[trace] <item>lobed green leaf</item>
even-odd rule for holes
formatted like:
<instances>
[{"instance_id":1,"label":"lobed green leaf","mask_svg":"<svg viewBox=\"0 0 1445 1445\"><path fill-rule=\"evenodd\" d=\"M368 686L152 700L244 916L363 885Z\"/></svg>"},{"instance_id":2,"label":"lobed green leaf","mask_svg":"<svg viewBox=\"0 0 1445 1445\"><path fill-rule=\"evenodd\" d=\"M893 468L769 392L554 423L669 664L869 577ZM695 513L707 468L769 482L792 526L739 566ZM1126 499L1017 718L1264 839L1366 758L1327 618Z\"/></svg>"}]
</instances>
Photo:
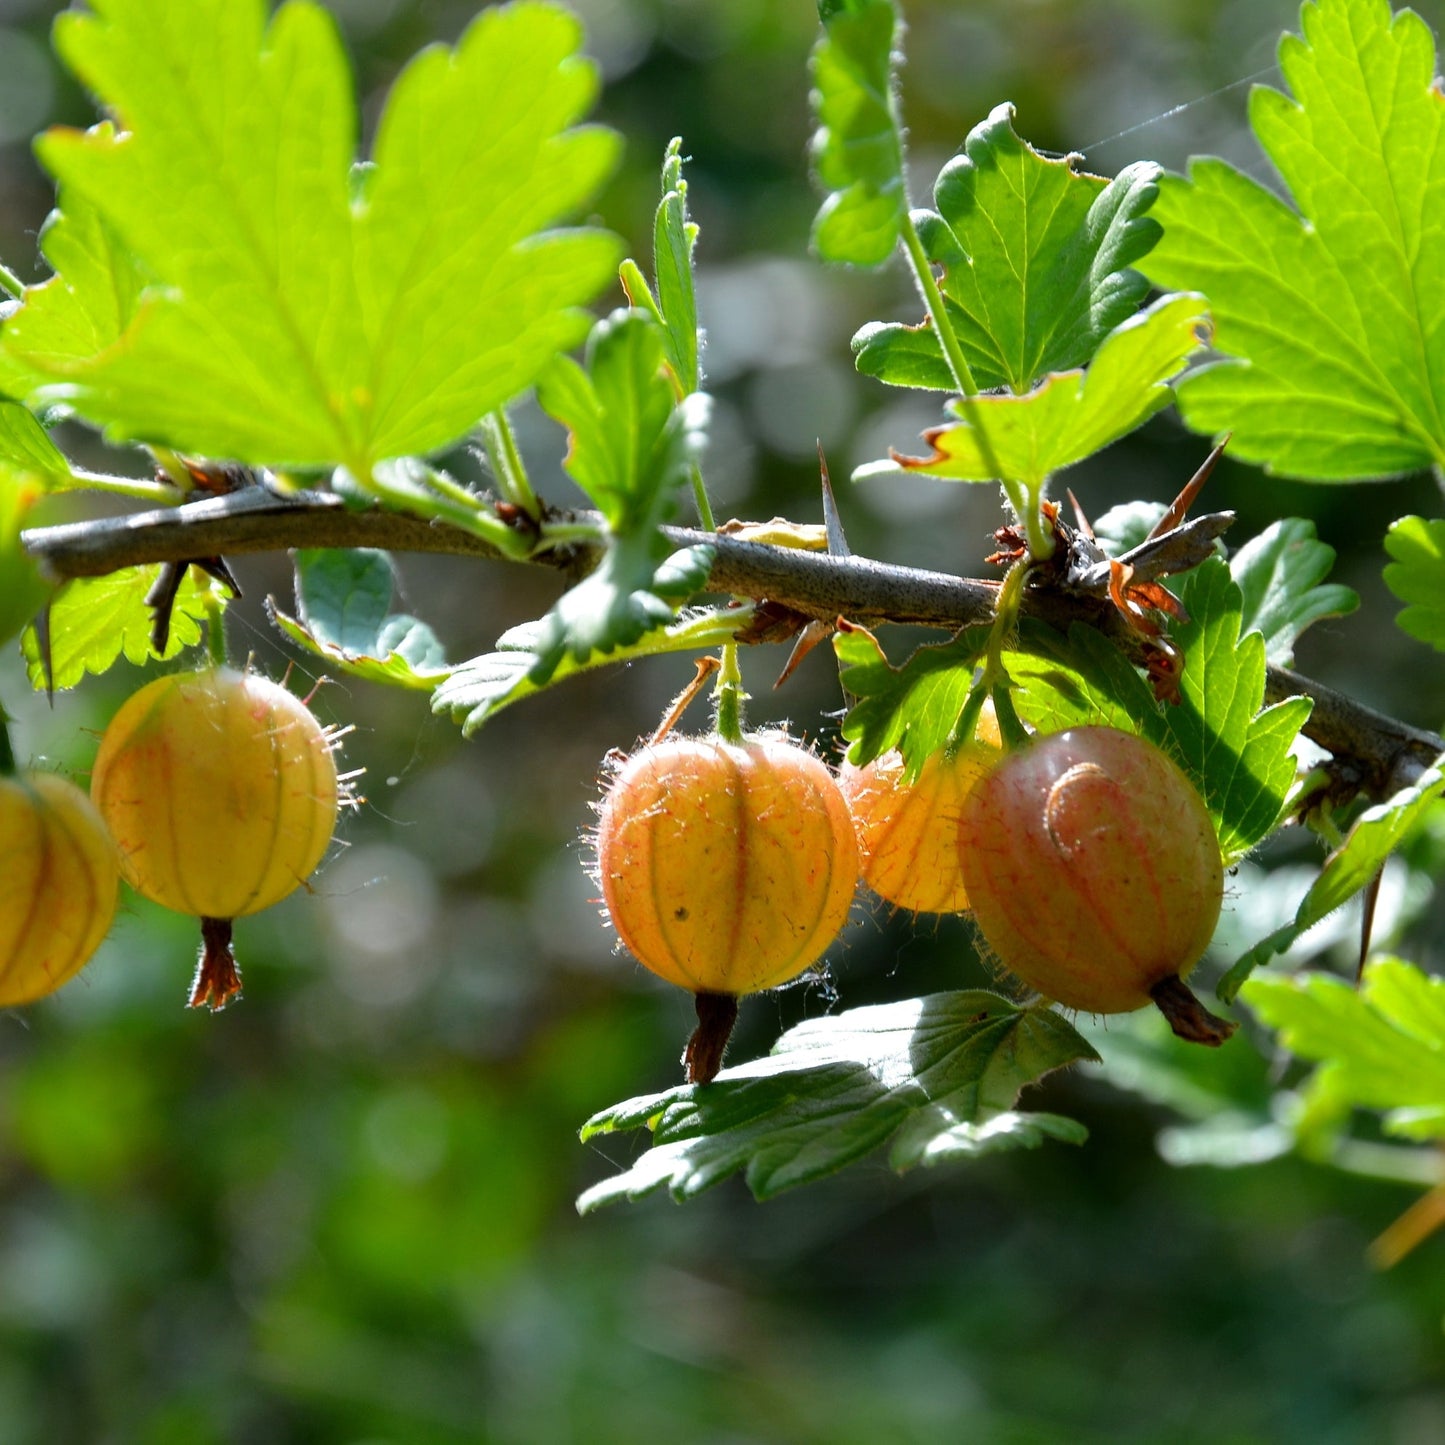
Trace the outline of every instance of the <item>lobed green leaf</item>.
<instances>
[{"instance_id":1,"label":"lobed green leaf","mask_svg":"<svg viewBox=\"0 0 1445 1445\"><path fill-rule=\"evenodd\" d=\"M963 153L944 166L933 189L936 211L917 212L919 234L930 260L940 267L947 313L980 390L1004 386L1016 393L1028 392L1045 375L1086 366L1107 336L1135 312L1149 291L1144 276L1129 268L1154 246L1161 228L1145 214L1154 201L1159 168L1151 163L1133 164L1112 181L1074 170L1077 157L1047 159L1022 140L1013 129L1013 106L1004 103L968 134ZM932 328L874 324L853 338L857 369L893 384L955 389Z\"/></svg>"},{"instance_id":2,"label":"lobed green leaf","mask_svg":"<svg viewBox=\"0 0 1445 1445\"><path fill-rule=\"evenodd\" d=\"M154 659L166 660L201 641L201 623L225 595L212 589L217 585L197 568L187 568L176 594L165 650L157 652L151 641L152 617L144 599L160 573L160 564L124 569L105 576L70 580L56 595L50 607L51 675L48 679L35 627L27 627L21 640L30 683L36 690L72 688L87 674L103 674L122 657L138 667Z\"/></svg>"},{"instance_id":3,"label":"lobed green leaf","mask_svg":"<svg viewBox=\"0 0 1445 1445\"><path fill-rule=\"evenodd\" d=\"M1320 1063L1326 1087L1357 1106L1386 1111L1385 1130L1414 1139L1445 1139L1445 980L1431 978L1412 965L1396 958L1381 958L1367 967L1358 990L1336 976L1315 972L1285 977L1258 975L1244 986L1243 998L1293 1053Z\"/></svg>"},{"instance_id":4,"label":"lobed green leaf","mask_svg":"<svg viewBox=\"0 0 1445 1445\"><path fill-rule=\"evenodd\" d=\"M893 0L818 0L823 33L812 54L813 104L818 123L811 145L818 184L828 193L813 223L812 246L824 260L874 267L888 260L899 240L907 209L903 147L893 73L899 22Z\"/></svg>"},{"instance_id":5,"label":"lobed green leaf","mask_svg":"<svg viewBox=\"0 0 1445 1445\"><path fill-rule=\"evenodd\" d=\"M1320 585L1334 563L1335 549L1317 539L1313 522L1293 517L1278 521L1243 546L1230 559L1230 571L1242 594L1241 632L1259 631L1264 637L1267 663L1285 667L1293 666L1294 643L1309 626L1323 618L1347 615L1359 608L1359 595L1341 584Z\"/></svg>"},{"instance_id":6,"label":"lobed green leaf","mask_svg":"<svg viewBox=\"0 0 1445 1445\"><path fill-rule=\"evenodd\" d=\"M1052 374L1029 393L981 396L948 404L960 421L928 431L924 438L934 450L927 458L900 457L891 462L867 465L854 472L854 481L896 473L899 469L956 481L991 481L997 479L996 463L1006 476L1037 490L1051 473L1088 457L1134 429L1173 399L1168 383L1197 348L1208 317L1202 297L1192 295L1166 296L1120 325L1104 339L1088 369Z\"/></svg>"},{"instance_id":7,"label":"lobed green leaf","mask_svg":"<svg viewBox=\"0 0 1445 1445\"><path fill-rule=\"evenodd\" d=\"M624 1103L595 1115L582 1129L582 1139L643 1127L651 1130L652 1146L630 1168L586 1191L577 1201L580 1212L665 1189L681 1203L740 1170L758 1200L836 1172L892 1139L887 1162L897 1171L1009 1147L1035 1146L1048 1137L1081 1143L1086 1131L1076 1121L1049 1114L1020 1114L1014 1109L1022 1089L1057 1068L1098 1055L1057 1012L1037 1006L1024 1009L988 991L960 991L892 1004L868 1006L800 1024L782 1035L768 1058L723 1070L708 1086L684 1086Z\"/></svg>"},{"instance_id":8,"label":"lobed green leaf","mask_svg":"<svg viewBox=\"0 0 1445 1445\"><path fill-rule=\"evenodd\" d=\"M1390 855L1408 841L1424 822L1435 804L1445 795L1445 758L1441 758L1417 780L1382 803L1366 809L1354 822L1341 845L1329 855L1320 873L1301 902L1291 923L1274 931L1236 962L1219 985L1219 997L1229 1003L1256 968L1290 947L1301 934L1360 892L1374 879Z\"/></svg>"},{"instance_id":9,"label":"lobed green leaf","mask_svg":"<svg viewBox=\"0 0 1445 1445\"><path fill-rule=\"evenodd\" d=\"M1187 424L1204 433L1232 432L1231 454L1283 475L1325 481L1389 476L1445 461L1445 103L1434 79L1437 68L1433 39L1421 17L1406 9L1392 16L1387 0L1311 0L1301 8L1303 38L1286 34L1279 46L1279 65L1291 94L1259 86L1251 94L1250 117L1256 135L1298 210L1222 160L1195 160L1187 178L1166 177L1154 213L1165 233L1143 266L1155 285L1201 290L1210 298L1217 349L1227 360L1192 373L1179 384L1179 407Z\"/></svg>"},{"instance_id":10,"label":"lobed green leaf","mask_svg":"<svg viewBox=\"0 0 1445 1445\"><path fill-rule=\"evenodd\" d=\"M1397 615L1396 622L1407 634L1445 652L1445 520L1413 517L1404 517L1392 525L1385 538L1385 549L1394 560L1383 569L1384 580L1396 597L1408 605Z\"/></svg>"},{"instance_id":11,"label":"lobed green leaf","mask_svg":"<svg viewBox=\"0 0 1445 1445\"><path fill-rule=\"evenodd\" d=\"M408 615L390 613L395 577L389 554L376 549L335 549L300 549L294 554L298 618L292 619L268 600L268 613L274 623L296 643L344 672L369 680L429 692L449 674L442 647L429 626Z\"/></svg>"},{"instance_id":12,"label":"lobed green leaf","mask_svg":"<svg viewBox=\"0 0 1445 1445\"><path fill-rule=\"evenodd\" d=\"M97 0L92 12L69 11L57 21L56 45L68 65L117 117L119 128L50 132L38 149L84 228L88 207L122 246L120 262L89 244L80 261L46 246L59 277L37 291L3 332L3 353L35 380L27 397L60 399L116 436L160 440L182 451L276 464L345 466L363 482L379 460L443 448L532 382L555 353L580 341L588 320L579 309L608 281L618 258L614 238L596 230L550 228L586 204L613 166L618 146L611 132L573 124L594 99L595 69L577 55L581 30L571 14L534 0L485 9L454 48L424 49L398 77L380 118L371 163L356 166L356 109L335 20L311 0L288 0L266 26L263 0ZM135 300L137 278L153 283Z\"/></svg>"}]
</instances>

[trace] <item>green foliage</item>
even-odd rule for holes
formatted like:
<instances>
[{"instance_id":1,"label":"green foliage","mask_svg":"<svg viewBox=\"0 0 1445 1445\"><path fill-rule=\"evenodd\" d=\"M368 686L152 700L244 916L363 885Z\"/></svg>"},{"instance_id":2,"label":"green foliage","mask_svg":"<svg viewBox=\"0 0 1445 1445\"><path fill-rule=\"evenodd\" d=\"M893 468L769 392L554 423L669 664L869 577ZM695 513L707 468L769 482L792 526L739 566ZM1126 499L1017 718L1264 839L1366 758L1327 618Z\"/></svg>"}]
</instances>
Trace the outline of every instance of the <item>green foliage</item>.
<instances>
[{"instance_id":1,"label":"green foliage","mask_svg":"<svg viewBox=\"0 0 1445 1445\"><path fill-rule=\"evenodd\" d=\"M925 438L935 450L929 457L900 459L909 472L960 481L995 481L1001 474L1038 490L1051 473L1086 458L1134 429L1173 400L1168 384L1196 349L1208 316L1202 297L1188 294L1164 297L1105 336L1089 368L1053 374L1031 391L958 400L948 403L959 422L928 431ZM867 465L855 471L855 481L897 472L898 461Z\"/></svg>"},{"instance_id":2,"label":"green foliage","mask_svg":"<svg viewBox=\"0 0 1445 1445\"><path fill-rule=\"evenodd\" d=\"M859 767L892 748L900 749L907 770L916 773L926 759L947 744L962 713L973 683L973 668L987 644L989 628L983 626L966 629L948 643L919 647L900 668L889 663L875 637L864 629L849 627L834 636L834 649L840 665L840 681L846 695L854 700L842 727L842 735L853 744L848 756Z\"/></svg>"},{"instance_id":3,"label":"green foliage","mask_svg":"<svg viewBox=\"0 0 1445 1445\"><path fill-rule=\"evenodd\" d=\"M864 266L882 265L893 253L905 221L907 204L900 120L893 76L898 20L893 0L818 0L823 33L813 53L813 104L818 123L811 150L818 182L828 193L813 225L812 240L815 251L825 260Z\"/></svg>"},{"instance_id":4,"label":"green foliage","mask_svg":"<svg viewBox=\"0 0 1445 1445\"><path fill-rule=\"evenodd\" d=\"M759 1200L838 1171L891 1139L888 1162L896 1170L971 1157L997 1149L1038 1146L1046 1137L1082 1143L1084 1127L1056 1114L1015 1112L1019 1092L1052 1070L1097 1055L1062 1017L1046 1007L1021 1008L990 992L965 991L861 1008L800 1024L780 1037L770 1057L724 1070L707 1086L685 1086L626 1102L593 1117L583 1128L583 1140L622 1130L649 1129L653 1145L629 1169L589 1189L577 1202L581 1212L664 1189L683 1202L740 1170Z\"/></svg>"},{"instance_id":5,"label":"green foliage","mask_svg":"<svg viewBox=\"0 0 1445 1445\"><path fill-rule=\"evenodd\" d=\"M461 725L464 736L473 736L497 711L582 671L637 658L727 645L750 618L751 608L689 609L667 625L647 631L632 644L619 646L606 656L593 654L581 662L566 654L542 683L534 680L541 649L550 641L545 619L535 620L510 629L497 639L497 651L473 658L452 668L437 687L431 702L434 712L450 714Z\"/></svg>"},{"instance_id":6,"label":"green foliage","mask_svg":"<svg viewBox=\"0 0 1445 1445\"><path fill-rule=\"evenodd\" d=\"M699 229L687 216L687 185L682 176L681 140L675 137L667 147L662 170L663 195L654 217L654 259L655 294L635 261L628 259L622 264L622 279L631 304L646 310L666 329L665 354L680 396L699 389L698 324L692 260Z\"/></svg>"},{"instance_id":7,"label":"green foliage","mask_svg":"<svg viewBox=\"0 0 1445 1445\"><path fill-rule=\"evenodd\" d=\"M0 463L12 471L27 474L43 484L47 491L61 488L71 481L72 476L70 464L54 444L45 430L29 411L17 403L0 398Z\"/></svg>"},{"instance_id":8,"label":"green foliage","mask_svg":"<svg viewBox=\"0 0 1445 1445\"><path fill-rule=\"evenodd\" d=\"M1251 126L1298 208L1293 210L1263 185L1220 160L1195 160L1186 179L1166 177L1154 213L1165 235L1143 265L1153 283L1206 292L1215 321L1215 346L1229 360L1195 372L1179 386L1179 406L1186 423L1204 433L1232 432L1231 454L1285 475L1327 482L1393 475L1445 461L1445 152L1434 43L1426 24L1409 9L1392 16L1387 0L1320 0L1302 7L1303 38L1285 35L1278 58L1290 95L1262 86L1251 94Z\"/></svg>"},{"instance_id":9,"label":"green foliage","mask_svg":"<svg viewBox=\"0 0 1445 1445\"><path fill-rule=\"evenodd\" d=\"M289 0L265 28L262 0L110 0L95 13L70 12L57 24L56 45L69 66L126 127L52 132L40 144L41 159L82 211L70 246L46 251L60 275L4 328L5 353L32 377L31 399L58 396L114 436L159 439L182 451L275 464L344 464L363 483L379 460L442 448L533 382L557 350L580 340L587 322L577 308L597 293L616 264L616 241L600 231L546 229L587 202L614 164L617 138L605 130L573 126L596 93L594 68L576 55L581 29L567 12L529 0L484 11L455 48L424 50L399 77L380 120L371 163L355 165L356 112L334 20L309 0ZM114 267L95 234L119 238L131 258ZM135 301L139 278L159 283Z\"/></svg>"},{"instance_id":10,"label":"green foliage","mask_svg":"<svg viewBox=\"0 0 1445 1445\"><path fill-rule=\"evenodd\" d=\"M1386 860L1423 826L1436 803L1445 795L1445 759L1441 759L1411 784L1384 802L1366 809L1357 817L1340 846L1329 855L1322 870L1299 905L1293 922L1275 931L1244 955L1231 969L1219 986L1220 997L1230 1002L1253 970L1292 945L1301 934L1360 892L1375 879Z\"/></svg>"},{"instance_id":11,"label":"green foliage","mask_svg":"<svg viewBox=\"0 0 1445 1445\"><path fill-rule=\"evenodd\" d=\"M0 643L8 643L40 609L49 590L33 560L21 545L20 534L32 507L43 491L31 474L0 457Z\"/></svg>"},{"instance_id":12,"label":"green foliage","mask_svg":"<svg viewBox=\"0 0 1445 1445\"><path fill-rule=\"evenodd\" d=\"M1319 1063L1330 1093L1359 1107L1385 1111L1384 1127L1388 1133L1419 1141L1445 1138L1445 980L1431 978L1407 962L1383 957L1367 967L1358 990L1338 977L1317 972L1289 977L1258 975L1243 987L1242 997L1294 1053Z\"/></svg>"},{"instance_id":13,"label":"green foliage","mask_svg":"<svg viewBox=\"0 0 1445 1445\"><path fill-rule=\"evenodd\" d=\"M1397 623L1407 634L1434 647L1438 651L1445 651L1445 520L1410 517L1401 518L1390 529L1385 538L1385 549L1394 560L1384 568L1384 580L1396 597L1408 605L1397 616Z\"/></svg>"},{"instance_id":14,"label":"green foliage","mask_svg":"<svg viewBox=\"0 0 1445 1445\"><path fill-rule=\"evenodd\" d=\"M159 564L125 569L100 577L75 578L57 593L49 609L50 676L35 627L27 628L22 638L29 680L33 688L63 690L76 686L86 673L103 674L122 657L138 667L154 659L169 659L201 641L201 623L221 601L212 580L195 567L188 567L176 593L165 650L157 652L151 638L152 616L145 599L161 570Z\"/></svg>"},{"instance_id":15,"label":"green foliage","mask_svg":"<svg viewBox=\"0 0 1445 1445\"><path fill-rule=\"evenodd\" d=\"M1280 519L1241 547L1230 560L1230 571L1242 595L1241 632L1259 631L1264 637L1267 663L1291 667L1295 641L1311 624L1324 618L1346 615L1358 609L1359 597L1351 588L1338 584L1321 585L1334 562L1334 549L1316 538L1314 524L1302 518Z\"/></svg>"},{"instance_id":16,"label":"green foliage","mask_svg":"<svg viewBox=\"0 0 1445 1445\"><path fill-rule=\"evenodd\" d=\"M601 564L557 602L529 643L536 659L528 675L532 683L546 683L565 656L580 664L594 653L611 653L672 622L680 577L700 587L707 571L661 561L666 545L657 527L672 513L678 488L687 481L699 451L707 413L706 398L697 392L679 404L664 364L667 333L645 310L619 310L596 324L589 338L585 367L562 355L555 358L537 386L540 405L569 429L568 472L604 515L608 541Z\"/></svg>"},{"instance_id":17,"label":"green foliage","mask_svg":"<svg viewBox=\"0 0 1445 1445\"><path fill-rule=\"evenodd\" d=\"M1127 168L1111 182L1074 170L1074 158L1045 159L1012 129L1013 106L1004 104L970 132L963 153L943 168L933 189L937 212L920 212L916 220L927 258L940 268L947 313L980 390L1003 386L1022 394L1049 373L1078 369L1090 361L1108 334L1134 314L1148 292L1147 281L1131 267L1155 244L1161 230L1146 214L1155 199L1158 167L1140 162ZM873 324L858 332L853 343L858 370L893 384L950 390L956 387L935 336L929 327Z\"/></svg>"},{"instance_id":18,"label":"green foliage","mask_svg":"<svg viewBox=\"0 0 1445 1445\"><path fill-rule=\"evenodd\" d=\"M300 620L289 617L273 605L267 608L272 619L290 639L344 672L370 680L430 692L448 673L442 648L430 627L412 616L390 613L395 578L389 555L374 549L302 549L295 553L296 597Z\"/></svg>"}]
</instances>

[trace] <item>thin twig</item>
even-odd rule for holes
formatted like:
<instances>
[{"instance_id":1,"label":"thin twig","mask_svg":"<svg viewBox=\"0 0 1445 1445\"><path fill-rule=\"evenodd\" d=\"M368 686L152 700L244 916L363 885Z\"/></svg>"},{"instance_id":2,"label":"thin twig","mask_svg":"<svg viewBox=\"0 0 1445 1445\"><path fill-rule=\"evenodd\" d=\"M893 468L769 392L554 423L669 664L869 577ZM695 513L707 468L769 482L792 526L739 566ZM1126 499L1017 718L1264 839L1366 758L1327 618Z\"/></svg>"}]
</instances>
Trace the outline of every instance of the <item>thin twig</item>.
<instances>
[{"instance_id":1,"label":"thin twig","mask_svg":"<svg viewBox=\"0 0 1445 1445\"><path fill-rule=\"evenodd\" d=\"M283 498L265 490L248 490L170 508L25 531L21 540L54 581L104 575L128 566L206 556L317 547L367 547L507 560L482 538L458 528L383 509L355 510L330 493L306 492ZM669 542L678 549L705 542L716 548L709 591L768 600L776 606L828 622L841 615L865 625L910 623L947 629L992 622L999 584L845 556L778 547L688 528L666 528ZM1272 665L1266 673L1266 702L1304 694L1315 703L1304 733L1335 756L1358 765L1364 790L1381 797L1413 783L1445 749L1440 736L1393 719L1302 675ZM1031 588L1024 595L1023 612L1061 630L1075 620L1089 621L1126 646L1131 640L1115 612L1102 599ZM530 561L573 575L588 568L588 554L601 545L582 541L536 552ZM580 511L554 518L566 528L597 519Z\"/></svg>"}]
</instances>

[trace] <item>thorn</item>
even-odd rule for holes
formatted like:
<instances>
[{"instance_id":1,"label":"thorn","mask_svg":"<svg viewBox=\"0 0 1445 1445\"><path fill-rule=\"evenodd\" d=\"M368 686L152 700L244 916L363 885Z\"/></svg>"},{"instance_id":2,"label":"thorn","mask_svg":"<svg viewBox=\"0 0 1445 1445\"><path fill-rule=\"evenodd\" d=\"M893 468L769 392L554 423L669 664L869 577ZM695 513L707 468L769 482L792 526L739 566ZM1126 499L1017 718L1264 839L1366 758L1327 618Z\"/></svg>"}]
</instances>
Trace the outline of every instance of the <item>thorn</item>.
<instances>
[{"instance_id":1,"label":"thorn","mask_svg":"<svg viewBox=\"0 0 1445 1445\"><path fill-rule=\"evenodd\" d=\"M1181 523L1189 508L1214 470L1230 439L1229 434L1214 448L1148 535L1146 541L1153 540L1173 530Z\"/></svg>"},{"instance_id":2,"label":"thorn","mask_svg":"<svg viewBox=\"0 0 1445 1445\"><path fill-rule=\"evenodd\" d=\"M775 690L781 687L793 673L805 657L821 642L830 636L835 630L835 624L814 619L805 626L795 642L785 666L773 685Z\"/></svg>"},{"instance_id":3,"label":"thorn","mask_svg":"<svg viewBox=\"0 0 1445 1445\"><path fill-rule=\"evenodd\" d=\"M1355 980L1357 988L1361 982L1369 951L1377 905L1383 878L1383 865L1376 873L1363 892L1359 957Z\"/></svg>"},{"instance_id":4,"label":"thorn","mask_svg":"<svg viewBox=\"0 0 1445 1445\"><path fill-rule=\"evenodd\" d=\"M1090 540L1096 540L1095 533L1089 520L1071 489L1067 489L1066 493L1074 511L1078 531Z\"/></svg>"},{"instance_id":5,"label":"thorn","mask_svg":"<svg viewBox=\"0 0 1445 1445\"><path fill-rule=\"evenodd\" d=\"M852 554L846 540L831 483L825 455L820 440L817 444L819 460L823 510L829 555L846 557Z\"/></svg>"}]
</instances>

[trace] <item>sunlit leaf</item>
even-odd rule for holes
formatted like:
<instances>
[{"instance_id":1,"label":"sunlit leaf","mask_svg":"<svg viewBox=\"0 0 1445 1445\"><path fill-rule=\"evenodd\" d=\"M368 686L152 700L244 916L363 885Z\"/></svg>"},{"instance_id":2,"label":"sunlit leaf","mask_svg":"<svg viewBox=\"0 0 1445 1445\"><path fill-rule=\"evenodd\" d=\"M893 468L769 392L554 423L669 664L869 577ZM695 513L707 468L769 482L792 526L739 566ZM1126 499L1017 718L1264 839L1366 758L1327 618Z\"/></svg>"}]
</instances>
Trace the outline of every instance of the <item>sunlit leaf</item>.
<instances>
[{"instance_id":1,"label":"sunlit leaf","mask_svg":"<svg viewBox=\"0 0 1445 1445\"><path fill-rule=\"evenodd\" d=\"M1334 975L1312 972L1283 977L1258 974L1244 986L1241 997L1263 1020L1280 1033L1282 1043L1294 1053L1317 1062L1329 1076L1329 1087L1357 1106L1386 1111L1385 1129L1412 1139L1445 1138L1445 980L1430 977L1402 959L1382 958L1370 964L1358 989Z\"/></svg>"},{"instance_id":2,"label":"sunlit leaf","mask_svg":"<svg viewBox=\"0 0 1445 1445\"><path fill-rule=\"evenodd\" d=\"M926 458L903 457L862 467L853 473L855 481L896 473L900 465L910 472L958 481L991 481L1002 475L1037 488L1052 472L1088 457L1134 429L1173 398L1168 384L1196 348L1208 315L1202 298L1194 295L1166 296L1107 335L1088 369L1055 373L1025 395L991 395L948 404L960 421L925 433L933 452ZM979 425L986 433L987 445L980 443Z\"/></svg>"},{"instance_id":3,"label":"sunlit leaf","mask_svg":"<svg viewBox=\"0 0 1445 1445\"><path fill-rule=\"evenodd\" d=\"M813 104L818 123L811 150L818 182L828 193L813 224L812 243L818 254L826 260L866 266L879 265L893 255L907 208L901 133L893 75L898 19L893 0L819 0L818 9L824 32L813 52Z\"/></svg>"},{"instance_id":4,"label":"sunlit leaf","mask_svg":"<svg viewBox=\"0 0 1445 1445\"><path fill-rule=\"evenodd\" d=\"M56 24L56 48L117 119L118 129L52 130L38 149L66 195L95 208L154 283L135 307L82 334L69 313L92 319L134 282L89 247L80 270L48 250L70 307L25 306L3 331L6 353L45 380L31 395L58 397L114 435L162 440L181 450L259 462L344 465L363 480L378 460L442 448L530 384L555 352L580 340L588 320L578 308L606 284L618 258L615 239L599 231L549 229L587 203L616 160L616 136L574 124L596 94L595 69L577 55L581 27L568 12L532 0L484 9L456 46L424 49L397 78L379 119L370 164L356 166L357 111L334 18L310 0L289 0L267 24L263 0L109 0L95 11L69 10Z\"/></svg>"},{"instance_id":5,"label":"sunlit leaf","mask_svg":"<svg viewBox=\"0 0 1445 1445\"><path fill-rule=\"evenodd\" d=\"M1246 978L1271 957L1286 950L1305 931L1353 897L1372 881L1389 856L1407 841L1426 820L1434 804L1445 795L1445 759L1441 759L1410 785L1380 804L1368 808L1355 820L1341 845L1328 857L1320 874L1299 905L1294 920L1262 940L1233 966L1221 983L1218 994L1227 1002L1232 1000Z\"/></svg>"},{"instance_id":6,"label":"sunlit leaf","mask_svg":"<svg viewBox=\"0 0 1445 1445\"><path fill-rule=\"evenodd\" d=\"M1250 122L1297 210L1261 183L1220 160L1196 160L1186 178L1165 177L1154 212L1165 237L1142 264L1154 284L1207 293L1215 323L1214 345L1228 360L1193 373L1179 385L1180 409L1187 423L1205 434L1232 433L1231 454L1285 475L1329 481L1394 475L1445 460L1445 107L1434 79L1438 68L1430 29L1412 10L1392 14L1387 0L1320 0L1302 7L1303 38L1286 34L1279 47L1279 64L1290 94L1259 86L1251 93Z\"/></svg>"},{"instance_id":7,"label":"sunlit leaf","mask_svg":"<svg viewBox=\"0 0 1445 1445\"><path fill-rule=\"evenodd\" d=\"M1013 131L1013 107L1004 103L968 134L964 152L944 166L933 189L936 211L918 213L919 232L930 259L940 267L947 312L978 386L1025 392L1049 373L1071 371L1090 362L1106 336L1134 313L1149 291L1144 276L1129 268L1153 246L1160 232L1157 223L1145 215L1155 198L1159 167L1143 162L1130 166L1111 182L1073 169L1075 158L1046 159ZM864 328L852 342L859 370L893 384L956 389L932 328L880 324Z\"/></svg>"},{"instance_id":8,"label":"sunlit leaf","mask_svg":"<svg viewBox=\"0 0 1445 1445\"><path fill-rule=\"evenodd\" d=\"M1385 549L1394 560L1384 568L1384 580L1396 597L1408 604L1397 616L1397 623L1407 634L1445 652L1445 520L1411 517L1398 520L1385 536Z\"/></svg>"},{"instance_id":9,"label":"sunlit leaf","mask_svg":"<svg viewBox=\"0 0 1445 1445\"><path fill-rule=\"evenodd\" d=\"M51 604L49 621L54 689L75 687L87 673L101 674L123 657L137 667L153 659L168 659L201 640L201 625L213 604L220 605L225 593L216 592L212 580L195 567L187 568L175 598L165 650L157 653L151 642L152 615L144 600L160 570L159 565L123 569L102 577L74 579L66 584ZM39 691L48 685L35 629L27 627L22 640L30 684Z\"/></svg>"}]
</instances>

